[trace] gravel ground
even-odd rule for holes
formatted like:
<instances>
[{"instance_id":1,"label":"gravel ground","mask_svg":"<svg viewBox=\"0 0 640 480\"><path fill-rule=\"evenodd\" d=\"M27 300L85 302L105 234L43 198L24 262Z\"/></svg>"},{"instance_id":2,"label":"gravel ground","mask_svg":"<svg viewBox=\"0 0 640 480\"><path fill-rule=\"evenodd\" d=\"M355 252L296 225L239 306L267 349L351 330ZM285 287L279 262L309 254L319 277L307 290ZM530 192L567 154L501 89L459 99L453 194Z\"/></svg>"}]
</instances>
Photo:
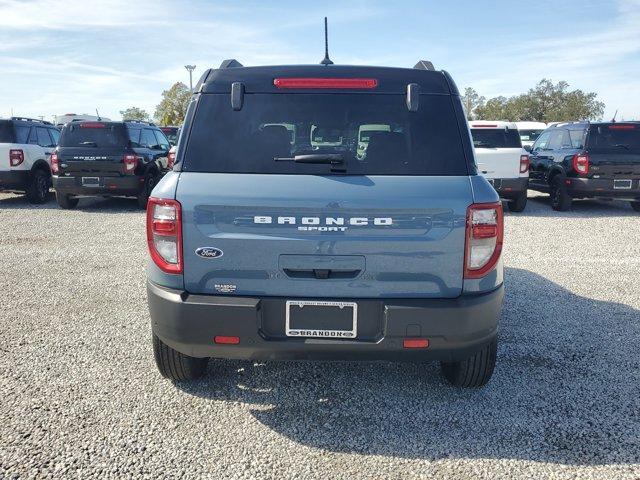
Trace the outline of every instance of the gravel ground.
<instances>
[{"instance_id":1,"label":"gravel ground","mask_svg":"<svg viewBox=\"0 0 640 480\"><path fill-rule=\"evenodd\" d=\"M53 201L33 208L21 197L0 193L0 292L0 478L58 477L359 478L569 478L640 479L640 252L640 216L622 203L579 202L570 213L552 212L545 197L532 200L524 213L506 218L506 297L496 372L489 386L475 391L456 390L441 381L436 364L422 366L380 363L279 363L223 362L211 364L204 382L176 386L160 377L153 363L144 285L146 256L142 214L131 200L82 200L78 211L60 211Z\"/></svg>"}]
</instances>

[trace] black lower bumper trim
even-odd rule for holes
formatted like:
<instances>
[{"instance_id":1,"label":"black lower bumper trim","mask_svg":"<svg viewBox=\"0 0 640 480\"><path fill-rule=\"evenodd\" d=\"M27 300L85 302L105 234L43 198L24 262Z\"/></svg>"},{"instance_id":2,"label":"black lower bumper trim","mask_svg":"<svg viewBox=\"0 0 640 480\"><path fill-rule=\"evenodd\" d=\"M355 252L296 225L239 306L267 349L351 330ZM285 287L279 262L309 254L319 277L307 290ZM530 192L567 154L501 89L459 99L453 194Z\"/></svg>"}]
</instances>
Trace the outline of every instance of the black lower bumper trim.
<instances>
[{"instance_id":1,"label":"black lower bumper trim","mask_svg":"<svg viewBox=\"0 0 640 480\"><path fill-rule=\"evenodd\" d=\"M529 182L529 177L523 177L521 178L511 178L493 179L492 184L501 198L512 199L518 197L523 192L527 190Z\"/></svg>"},{"instance_id":2,"label":"black lower bumper trim","mask_svg":"<svg viewBox=\"0 0 640 480\"><path fill-rule=\"evenodd\" d=\"M640 179L629 179L630 182L623 181L626 179L620 179L617 181L613 179L579 178L568 178L564 181L567 187L567 192L574 198L611 198L635 200L640 200ZM629 188L614 188L622 185L631 187Z\"/></svg>"},{"instance_id":3,"label":"black lower bumper trim","mask_svg":"<svg viewBox=\"0 0 640 480\"><path fill-rule=\"evenodd\" d=\"M133 176L97 176L98 180L98 186L82 186L82 177L53 177L53 186L55 190L64 194L83 196L137 196L143 187L144 177L132 175Z\"/></svg>"},{"instance_id":4,"label":"black lower bumper trim","mask_svg":"<svg viewBox=\"0 0 640 480\"><path fill-rule=\"evenodd\" d=\"M29 178L30 172L27 170L10 170L6 171L0 171L0 190L16 190L23 191L26 189L29 182Z\"/></svg>"},{"instance_id":5,"label":"black lower bumper trim","mask_svg":"<svg viewBox=\"0 0 640 480\"><path fill-rule=\"evenodd\" d=\"M266 360L322 359L327 360L390 360L399 361L443 360L449 361L467 358L496 336L504 292L502 286L488 293L462 296L452 299L336 299L358 302L358 336L355 340L287 337L284 333L286 299L275 297L239 297L204 295L191 295L183 291L163 288L148 281L148 301L152 322L152 330L162 341L174 349L191 356L239 359ZM406 338L429 338L429 347L424 349L405 349L402 342ZM240 343L236 345L214 344L214 337L218 335L240 337Z\"/></svg>"}]
</instances>

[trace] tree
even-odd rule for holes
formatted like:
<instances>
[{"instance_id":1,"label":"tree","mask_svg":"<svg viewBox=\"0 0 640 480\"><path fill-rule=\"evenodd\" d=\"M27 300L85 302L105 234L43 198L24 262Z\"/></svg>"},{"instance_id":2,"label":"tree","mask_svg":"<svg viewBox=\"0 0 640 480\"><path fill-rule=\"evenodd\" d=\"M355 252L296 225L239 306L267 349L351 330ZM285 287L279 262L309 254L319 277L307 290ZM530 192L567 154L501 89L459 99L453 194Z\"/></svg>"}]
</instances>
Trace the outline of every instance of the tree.
<instances>
[{"instance_id":1,"label":"tree","mask_svg":"<svg viewBox=\"0 0 640 480\"><path fill-rule=\"evenodd\" d=\"M464 94L461 98L466 115L468 120L473 120L475 117L475 110L479 107L483 106L485 102L485 97L479 95L472 87L466 87L464 93Z\"/></svg>"},{"instance_id":2,"label":"tree","mask_svg":"<svg viewBox=\"0 0 640 480\"><path fill-rule=\"evenodd\" d=\"M526 93L508 98L498 97L490 99L483 105L476 108L475 113L478 119L520 121L539 121L544 122L600 119L604 111L605 104L597 100L597 94L592 92L586 93L581 90L569 91L569 83L561 81L554 85L552 81L547 79L542 79L537 85Z\"/></svg>"},{"instance_id":3,"label":"tree","mask_svg":"<svg viewBox=\"0 0 640 480\"><path fill-rule=\"evenodd\" d=\"M134 106L135 107L130 107L126 109L119 112L124 120L133 120L150 121L150 115L144 110Z\"/></svg>"},{"instance_id":4,"label":"tree","mask_svg":"<svg viewBox=\"0 0 640 480\"><path fill-rule=\"evenodd\" d=\"M191 91L186 85L181 82L177 82L168 90L163 91L161 101L156 108L155 115L156 121L162 125L179 125L183 122L189 102L191 98Z\"/></svg>"}]
</instances>

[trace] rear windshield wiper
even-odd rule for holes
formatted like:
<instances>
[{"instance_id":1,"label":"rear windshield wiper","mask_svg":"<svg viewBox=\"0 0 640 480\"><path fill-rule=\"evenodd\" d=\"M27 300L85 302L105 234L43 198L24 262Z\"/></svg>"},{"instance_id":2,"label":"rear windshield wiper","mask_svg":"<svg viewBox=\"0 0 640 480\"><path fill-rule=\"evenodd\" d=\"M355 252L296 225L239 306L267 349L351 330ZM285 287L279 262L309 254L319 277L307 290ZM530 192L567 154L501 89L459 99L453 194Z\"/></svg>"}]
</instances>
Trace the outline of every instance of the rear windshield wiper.
<instances>
[{"instance_id":1,"label":"rear windshield wiper","mask_svg":"<svg viewBox=\"0 0 640 480\"><path fill-rule=\"evenodd\" d=\"M612 146L615 146L613 147L624 148L628 150L630 149L630 146L626 144L616 144Z\"/></svg>"},{"instance_id":2,"label":"rear windshield wiper","mask_svg":"<svg viewBox=\"0 0 640 480\"><path fill-rule=\"evenodd\" d=\"M315 164L321 164L340 165L344 163L344 157L340 154L310 154L308 155L297 155L293 157L274 157L274 161L291 161L296 163Z\"/></svg>"},{"instance_id":3,"label":"rear windshield wiper","mask_svg":"<svg viewBox=\"0 0 640 480\"><path fill-rule=\"evenodd\" d=\"M95 142L91 141L86 141L84 142L80 142L79 145L84 146L90 146L97 147L97 144Z\"/></svg>"}]
</instances>

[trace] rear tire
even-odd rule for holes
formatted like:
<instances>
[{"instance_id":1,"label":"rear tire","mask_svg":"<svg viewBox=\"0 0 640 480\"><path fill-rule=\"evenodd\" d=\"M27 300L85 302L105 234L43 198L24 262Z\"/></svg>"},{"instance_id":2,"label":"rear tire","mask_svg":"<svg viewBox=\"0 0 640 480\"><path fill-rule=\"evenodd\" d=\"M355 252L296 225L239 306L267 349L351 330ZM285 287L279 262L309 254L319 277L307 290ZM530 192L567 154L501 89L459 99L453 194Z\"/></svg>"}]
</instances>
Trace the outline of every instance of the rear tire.
<instances>
[{"instance_id":1,"label":"rear tire","mask_svg":"<svg viewBox=\"0 0 640 480\"><path fill-rule=\"evenodd\" d=\"M640 212L640 201L631 201L630 204L633 210Z\"/></svg>"},{"instance_id":2,"label":"rear tire","mask_svg":"<svg viewBox=\"0 0 640 480\"><path fill-rule=\"evenodd\" d=\"M145 175L144 179L144 183L141 191L137 197L138 206L142 209L146 209L149 197L153 189L158 181L158 175L154 172L150 172Z\"/></svg>"},{"instance_id":3,"label":"rear tire","mask_svg":"<svg viewBox=\"0 0 640 480\"><path fill-rule=\"evenodd\" d=\"M73 198L68 194L63 194L59 192L56 192L56 200L59 207L63 209L71 209L75 208L78 204L79 200L78 198Z\"/></svg>"},{"instance_id":4,"label":"rear tire","mask_svg":"<svg viewBox=\"0 0 640 480\"><path fill-rule=\"evenodd\" d=\"M557 176L553 178L552 177L550 189L551 203L552 208L557 211L567 211L571 209L572 203L572 198L568 193L565 185L561 176Z\"/></svg>"},{"instance_id":5,"label":"rear tire","mask_svg":"<svg viewBox=\"0 0 640 480\"><path fill-rule=\"evenodd\" d=\"M527 202L527 189L520 193L517 197L512 200L508 202L508 207L511 212L519 213L525 210Z\"/></svg>"},{"instance_id":6,"label":"rear tire","mask_svg":"<svg viewBox=\"0 0 640 480\"><path fill-rule=\"evenodd\" d=\"M154 334L153 337L153 348L155 361L158 369L162 375L164 377L174 381L184 381L197 379L205 373L208 362L208 358L196 358L181 353L177 351L165 344Z\"/></svg>"},{"instance_id":7,"label":"rear tire","mask_svg":"<svg viewBox=\"0 0 640 480\"><path fill-rule=\"evenodd\" d=\"M456 362L441 362L441 370L442 374L446 380L455 386L466 388L475 388L483 386L489 381L492 376L496 362L497 346L497 339L494 339L468 359Z\"/></svg>"},{"instance_id":8,"label":"rear tire","mask_svg":"<svg viewBox=\"0 0 640 480\"><path fill-rule=\"evenodd\" d=\"M51 184L51 177L45 169L38 168L32 172L26 191L26 195L29 202L33 204L41 204L47 201Z\"/></svg>"}]
</instances>

